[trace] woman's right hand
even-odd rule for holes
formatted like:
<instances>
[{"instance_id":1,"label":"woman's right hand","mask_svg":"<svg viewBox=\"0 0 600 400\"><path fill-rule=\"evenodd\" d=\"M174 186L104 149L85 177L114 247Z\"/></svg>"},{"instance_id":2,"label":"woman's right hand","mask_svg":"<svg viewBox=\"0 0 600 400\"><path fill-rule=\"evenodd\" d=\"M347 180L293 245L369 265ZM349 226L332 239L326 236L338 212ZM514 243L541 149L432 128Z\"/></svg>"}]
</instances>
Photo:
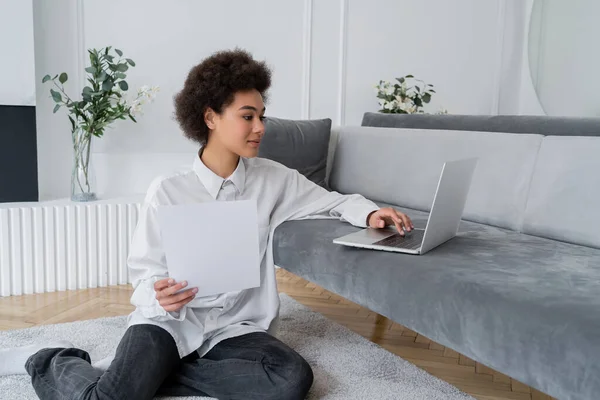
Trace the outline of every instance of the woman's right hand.
<instances>
[{"instance_id":1,"label":"woman's right hand","mask_svg":"<svg viewBox=\"0 0 600 400\"><path fill-rule=\"evenodd\" d=\"M186 280L177 284L173 278L165 278L155 282L154 287L156 294L156 298L161 306L168 312L174 311L175 312L179 311L183 306L193 300L197 292L197 288L189 289L179 293L175 293L187 285Z\"/></svg>"}]
</instances>

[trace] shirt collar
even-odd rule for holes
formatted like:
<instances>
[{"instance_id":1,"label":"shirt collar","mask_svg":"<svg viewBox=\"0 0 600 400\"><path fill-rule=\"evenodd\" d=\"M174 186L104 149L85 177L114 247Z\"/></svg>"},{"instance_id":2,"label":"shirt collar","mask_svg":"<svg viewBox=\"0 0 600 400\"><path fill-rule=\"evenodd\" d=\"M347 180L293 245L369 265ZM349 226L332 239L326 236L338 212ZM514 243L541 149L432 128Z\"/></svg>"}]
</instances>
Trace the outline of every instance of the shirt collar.
<instances>
[{"instance_id":1,"label":"shirt collar","mask_svg":"<svg viewBox=\"0 0 600 400\"><path fill-rule=\"evenodd\" d=\"M213 199L216 199L219 192L225 180L231 181L238 192L241 193L244 189L246 174L246 168L242 157L239 158L238 166L237 167L229 178L224 179L216 174L203 163L200 157L201 151L199 151L194 160L193 168L203 185L207 190Z\"/></svg>"}]
</instances>

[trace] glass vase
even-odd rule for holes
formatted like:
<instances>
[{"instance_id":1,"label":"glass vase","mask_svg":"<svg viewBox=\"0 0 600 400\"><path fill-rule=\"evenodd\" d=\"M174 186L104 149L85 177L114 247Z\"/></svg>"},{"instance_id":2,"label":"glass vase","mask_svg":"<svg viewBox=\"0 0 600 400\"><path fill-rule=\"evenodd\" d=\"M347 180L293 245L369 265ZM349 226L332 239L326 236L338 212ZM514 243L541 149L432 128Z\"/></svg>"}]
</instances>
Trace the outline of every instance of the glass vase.
<instances>
[{"instance_id":1,"label":"glass vase","mask_svg":"<svg viewBox=\"0 0 600 400\"><path fill-rule=\"evenodd\" d=\"M97 200L95 189L95 177L91 158L92 134L82 129L77 129L73 134L73 161L71 181L71 201L84 202Z\"/></svg>"}]
</instances>

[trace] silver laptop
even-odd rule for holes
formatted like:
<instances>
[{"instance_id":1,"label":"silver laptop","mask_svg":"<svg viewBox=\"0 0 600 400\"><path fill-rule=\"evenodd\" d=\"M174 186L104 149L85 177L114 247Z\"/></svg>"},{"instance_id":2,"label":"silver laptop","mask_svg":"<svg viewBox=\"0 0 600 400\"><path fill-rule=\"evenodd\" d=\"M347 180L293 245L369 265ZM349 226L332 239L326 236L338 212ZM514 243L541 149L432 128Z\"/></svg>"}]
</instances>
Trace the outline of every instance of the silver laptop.
<instances>
[{"instance_id":1,"label":"silver laptop","mask_svg":"<svg viewBox=\"0 0 600 400\"><path fill-rule=\"evenodd\" d=\"M402 237L395 228L386 228L382 229L368 228L333 240L334 243L348 246L421 255L456 237L471 184L473 175L478 159L472 158L459 160L446 162L443 166L427 223L425 229L414 229L410 232L406 232Z\"/></svg>"}]
</instances>

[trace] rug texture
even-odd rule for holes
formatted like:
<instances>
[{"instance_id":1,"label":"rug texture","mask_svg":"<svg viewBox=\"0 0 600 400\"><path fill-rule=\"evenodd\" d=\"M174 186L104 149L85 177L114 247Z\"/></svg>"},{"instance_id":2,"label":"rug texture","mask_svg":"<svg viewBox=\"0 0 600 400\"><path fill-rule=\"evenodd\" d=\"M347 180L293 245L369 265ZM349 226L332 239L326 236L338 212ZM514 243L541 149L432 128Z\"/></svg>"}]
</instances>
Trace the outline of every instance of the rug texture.
<instances>
[{"instance_id":1,"label":"rug texture","mask_svg":"<svg viewBox=\"0 0 600 400\"><path fill-rule=\"evenodd\" d=\"M315 380L308 397L310 399L348 399L441 400L474 399L455 387L433 376L357 334L298 303L287 295L281 293L280 330L277 336L301 354L310 364L314 372ZM87 350L93 362L113 353L126 329L126 316L120 316L0 332L0 347L15 347L50 339L70 340L76 347ZM30 400L37 399L28 375L0 376L0 400ZM208 399L185 397L172 398L162 397L157 399L181 400Z\"/></svg>"}]
</instances>

